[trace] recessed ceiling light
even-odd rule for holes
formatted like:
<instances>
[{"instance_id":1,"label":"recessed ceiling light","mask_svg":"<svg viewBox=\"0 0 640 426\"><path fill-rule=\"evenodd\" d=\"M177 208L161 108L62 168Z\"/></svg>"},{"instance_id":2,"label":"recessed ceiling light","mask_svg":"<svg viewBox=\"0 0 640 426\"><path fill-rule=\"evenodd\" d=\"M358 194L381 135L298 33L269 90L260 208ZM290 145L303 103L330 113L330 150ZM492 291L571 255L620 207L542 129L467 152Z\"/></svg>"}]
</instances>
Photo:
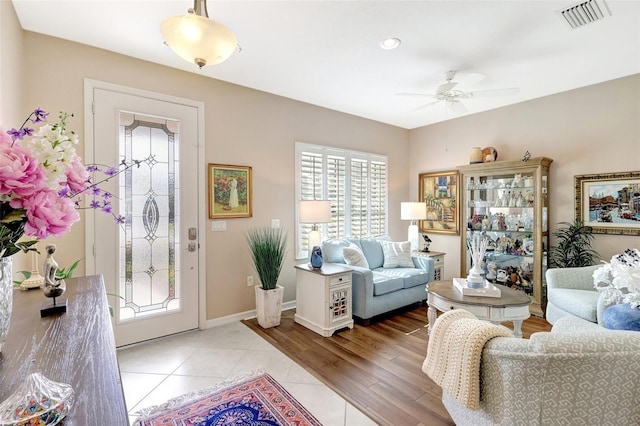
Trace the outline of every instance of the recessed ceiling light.
<instances>
[{"instance_id":1,"label":"recessed ceiling light","mask_svg":"<svg viewBox=\"0 0 640 426\"><path fill-rule=\"evenodd\" d=\"M380 47L383 49L389 50L397 48L400 45L401 41L399 38L388 38L380 42Z\"/></svg>"}]
</instances>

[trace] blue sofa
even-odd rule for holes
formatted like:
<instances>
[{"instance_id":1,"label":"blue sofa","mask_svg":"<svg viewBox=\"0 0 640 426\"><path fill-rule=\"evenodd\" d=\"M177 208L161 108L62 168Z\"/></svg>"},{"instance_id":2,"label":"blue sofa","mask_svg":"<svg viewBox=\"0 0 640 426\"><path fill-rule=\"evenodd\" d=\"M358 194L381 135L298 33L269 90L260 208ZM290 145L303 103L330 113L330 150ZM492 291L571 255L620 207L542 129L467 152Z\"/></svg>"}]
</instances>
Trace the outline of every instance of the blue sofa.
<instances>
[{"instance_id":1,"label":"blue sofa","mask_svg":"<svg viewBox=\"0 0 640 426\"><path fill-rule=\"evenodd\" d=\"M405 262L402 267L384 268L385 260L383 245L388 242L385 246L388 254L390 244L398 245L401 243L392 243L388 236L372 238L349 238L333 240L327 240L322 243L323 260L330 263L343 264L352 270L352 315L367 325L372 317L403 307L426 300L427 296L425 285L434 279L434 268L433 259L422 257L414 257L404 252L404 258L408 257L413 264L411 268ZM359 248L368 263L368 268L349 264L344 258L344 250L347 246L353 249L353 245Z\"/></svg>"}]
</instances>

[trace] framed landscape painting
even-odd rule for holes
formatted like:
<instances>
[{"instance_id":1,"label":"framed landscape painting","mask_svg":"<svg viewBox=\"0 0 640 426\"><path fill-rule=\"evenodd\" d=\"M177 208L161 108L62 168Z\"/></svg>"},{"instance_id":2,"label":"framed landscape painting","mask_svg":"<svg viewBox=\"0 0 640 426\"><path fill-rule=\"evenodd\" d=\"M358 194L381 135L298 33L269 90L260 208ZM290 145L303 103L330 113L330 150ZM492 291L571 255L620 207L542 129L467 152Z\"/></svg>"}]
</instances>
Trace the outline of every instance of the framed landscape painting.
<instances>
[{"instance_id":1,"label":"framed landscape painting","mask_svg":"<svg viewBox=\"0 0 640 426\"><path fill-rule=\"evenodd\" d=\"M424 173L419 175L419 201L426 203L427 213L427 219L420 222L420 228L422 232L449 234L459 235L459 221L458 216L459 208L458 203L459 197L458 170L452 171L429 173Z\"/></svg>"},{"instance_id":2,"label":"framed landscape painting","mask_svg":"<svg viewBox=\"0 0 640 426\"><path fill-rule=\"evenodd\" d=\"M216 164L208 164L208 171L209 193L209 218L214 219L235 218L252 217L252 168L248 166L240 166Z\"/></svg>"},{"instance_id":3,"label":"framed landscape painting","mask_svg":"<svg viewBox=\"0 0 640 426\"><path fill-rule=\"evenodd\" d=\"M593 233L628 235L640 235L640 171L635 172L629 172L602 174L579 175L575 176L575 212L576 220L582 220L585 225L593 228Z\"/></svg>"}]
</instances>

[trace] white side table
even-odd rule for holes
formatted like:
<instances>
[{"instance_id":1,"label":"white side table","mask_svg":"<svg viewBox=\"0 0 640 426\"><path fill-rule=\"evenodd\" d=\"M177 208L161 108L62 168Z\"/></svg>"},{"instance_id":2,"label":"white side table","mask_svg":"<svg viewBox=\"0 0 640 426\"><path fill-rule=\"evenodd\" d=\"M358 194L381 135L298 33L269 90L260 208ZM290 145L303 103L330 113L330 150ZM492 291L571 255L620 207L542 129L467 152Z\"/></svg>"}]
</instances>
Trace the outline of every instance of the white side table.
<instances>
[{"instance_id":1,"label":"white side table","mask_svg":"<svg viewBox=\"0 0 640 426\"><path fill-rule=\"evenodd\" d=\"M295 322L325 337L329 337L337 330L347 327L352 329L354 324L352 317L352 302L351 269L339 265L325 263L320 270L314 270L307 264L295 265L296 271L296 313L294 317Z\"/></svg>"},{"instance_id":2,"label":"white side table","mask_svg":"<svg viewBox=\"0 0 640 426\"><path fill-rule=\"evenodd\" d=\"M432 258L434 262L434 281L441 281L444 277L444 257L446 253L442 252L431 251L427 252L420 251L416 251L411 253L414 256Z\"/></svg>"}]
</instances>

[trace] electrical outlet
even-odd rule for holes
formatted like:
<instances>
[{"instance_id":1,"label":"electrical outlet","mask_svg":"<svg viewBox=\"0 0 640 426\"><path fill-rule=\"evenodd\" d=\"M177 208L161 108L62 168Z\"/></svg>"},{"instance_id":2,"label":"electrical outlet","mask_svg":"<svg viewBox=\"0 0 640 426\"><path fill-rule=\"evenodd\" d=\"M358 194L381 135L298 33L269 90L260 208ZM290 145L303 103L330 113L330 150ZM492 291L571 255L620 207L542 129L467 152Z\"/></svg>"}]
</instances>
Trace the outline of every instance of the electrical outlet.
<instances>
[{"instance_id":1,"label":"electrical outlet","mask_svg":"<svg viewBox=\"0 0 640 426\"><path fill-rule=\"evenodd\" d=\"M246 281L248 286L250 287L254 285L254 277L252 276L247 276Z\"/></svg>"},{"instance_id":2,"label":"electrical outlet","mask_svg":"<svg viewBox=\"0 0 640 426\"><path fill-rule=\"evenodd\" d=\"M274 228L280 228L280 220L278 219L272 219L271 223L271 227Z\"/></svg>"}]
</instances>

